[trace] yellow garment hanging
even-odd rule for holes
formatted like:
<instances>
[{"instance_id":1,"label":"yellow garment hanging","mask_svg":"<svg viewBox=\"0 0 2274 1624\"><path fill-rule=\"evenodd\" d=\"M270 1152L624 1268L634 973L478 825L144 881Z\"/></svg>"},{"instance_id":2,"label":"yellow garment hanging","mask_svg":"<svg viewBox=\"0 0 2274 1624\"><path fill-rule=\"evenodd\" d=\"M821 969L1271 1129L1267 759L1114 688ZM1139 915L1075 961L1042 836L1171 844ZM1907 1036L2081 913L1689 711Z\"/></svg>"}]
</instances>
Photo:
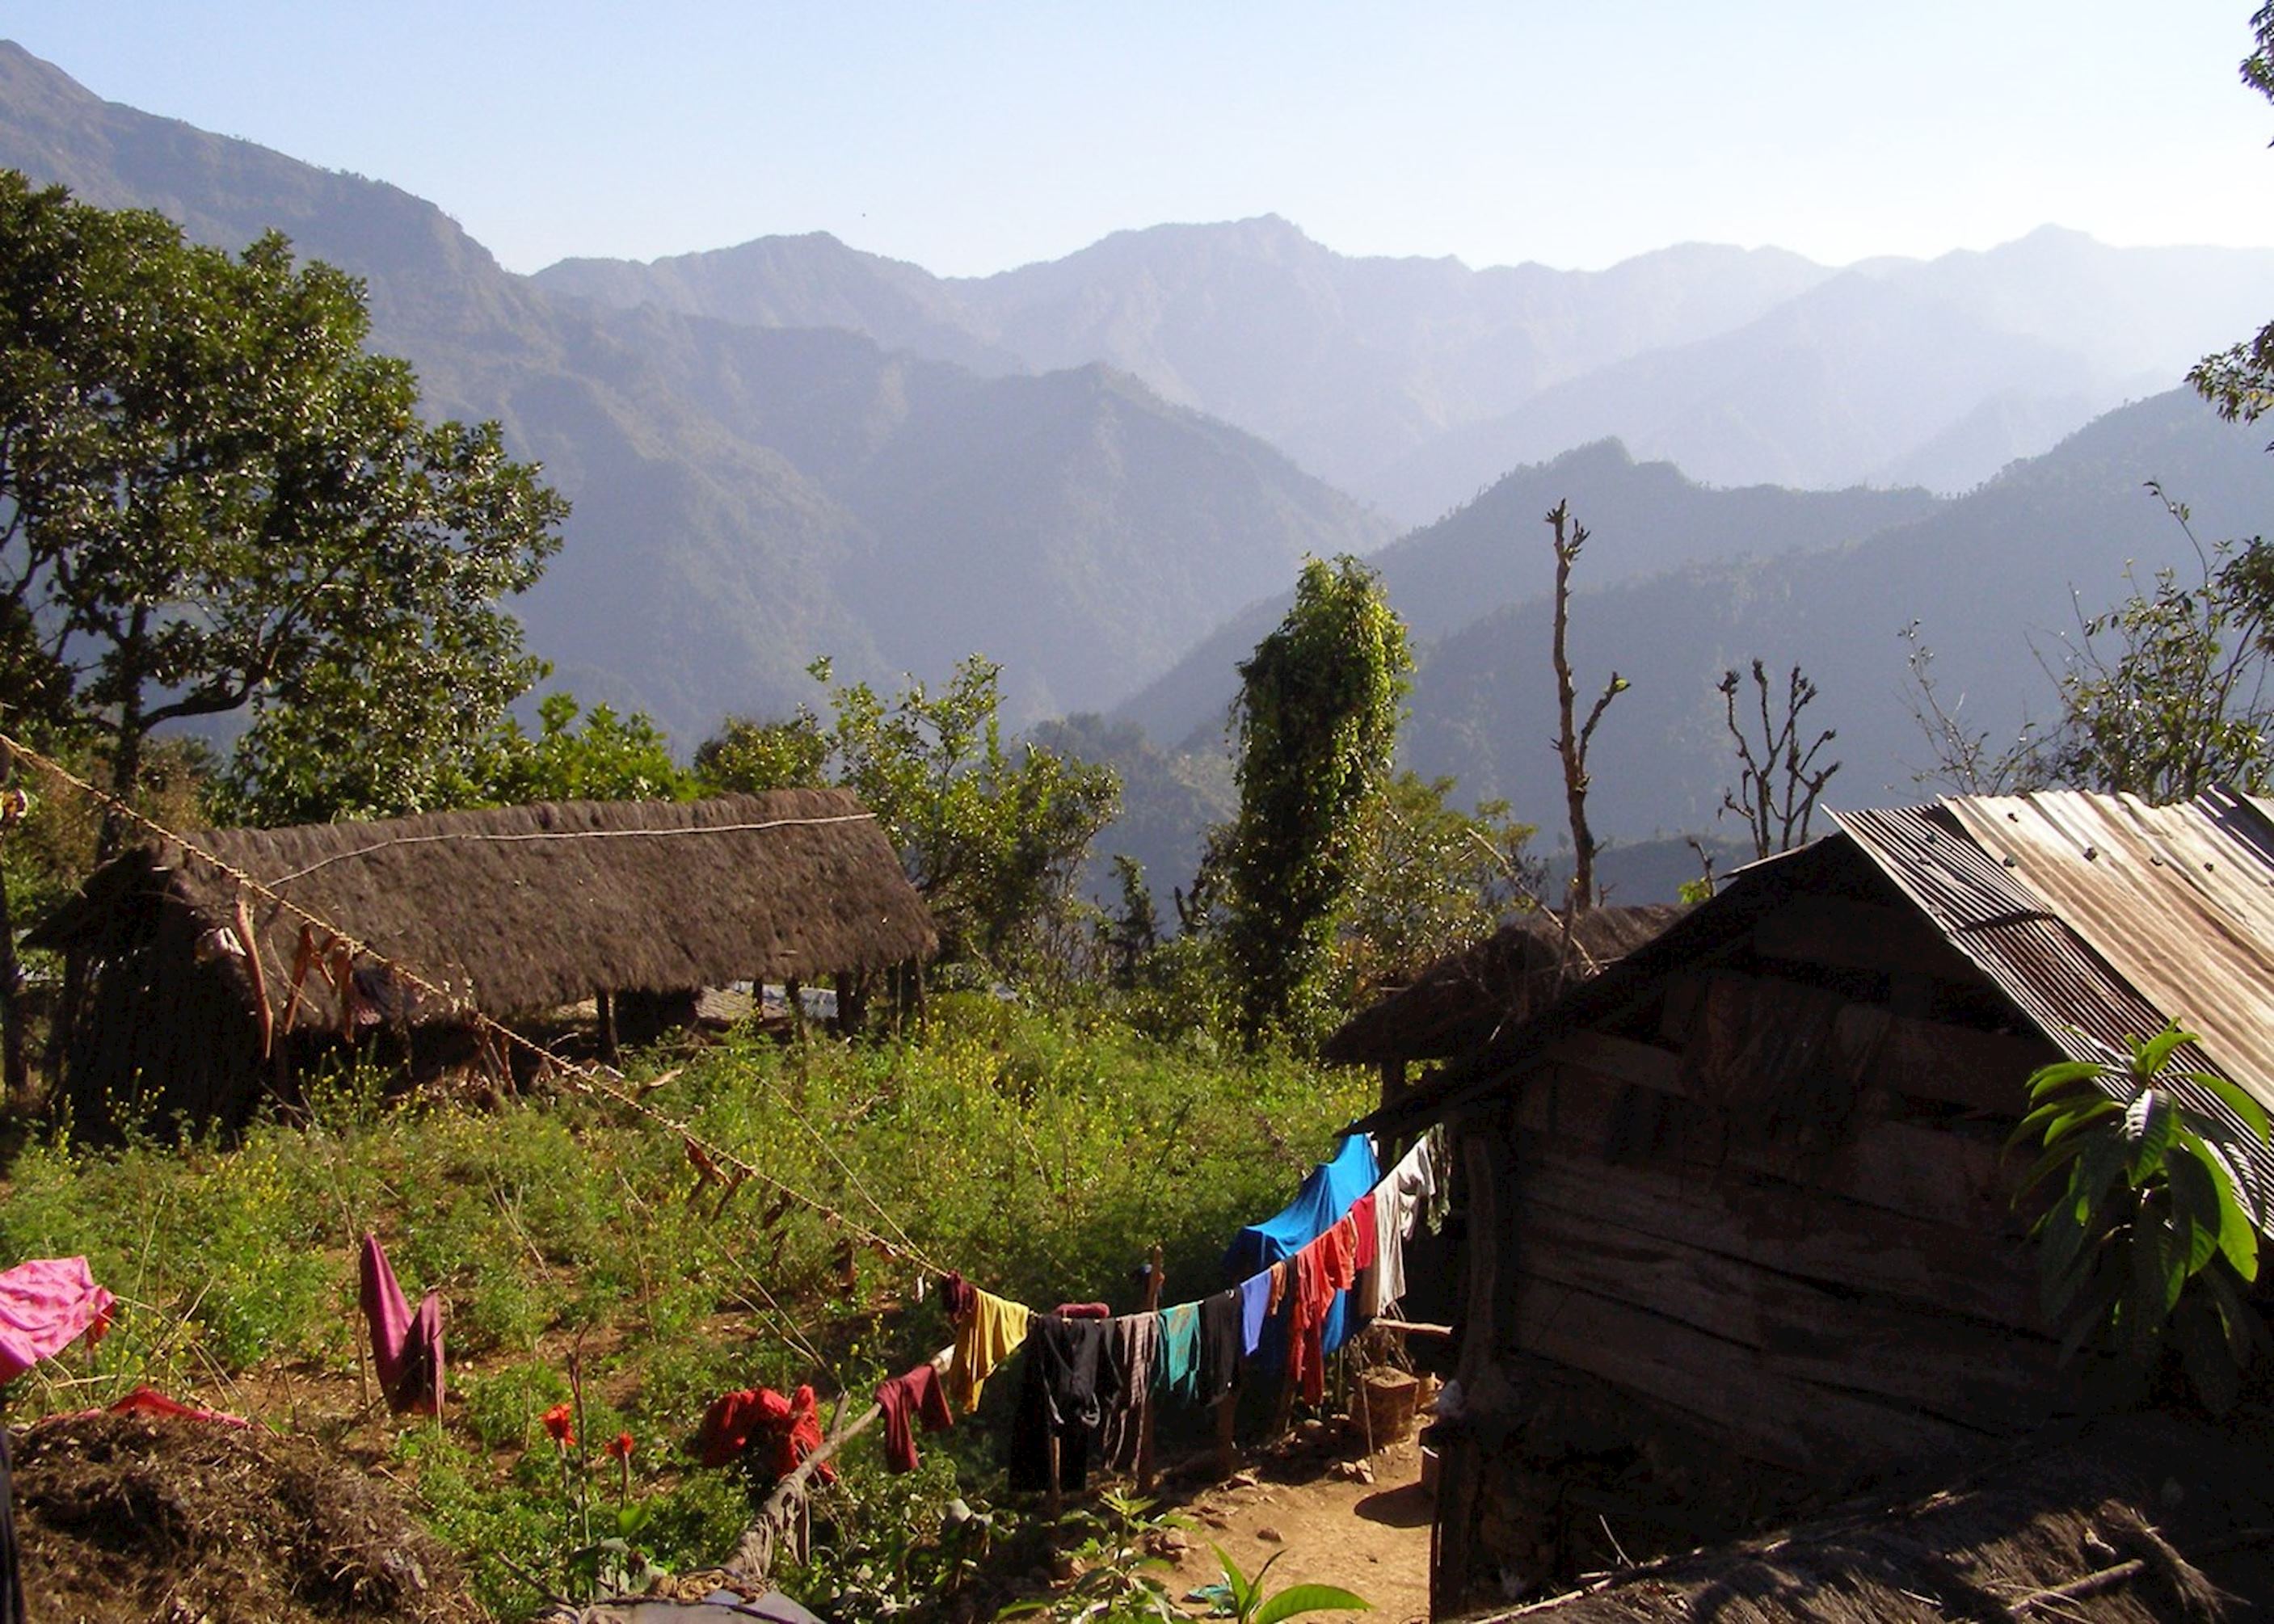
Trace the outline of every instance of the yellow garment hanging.
<instances>
[{"instance_id":1,"label":"yellow garment hanging","mask_svg":"<svg viewBox=\"0 0 2274 1624\"><path fill-rule=\"evenodd\" d=\"M1032 1312L1025 1306L974 1288L975 1306L958 1325L953 1359L946 1376L958 1411L968 1414L977 1407L985 1379L1017 1350L1028 1336Z\"/></svg>"}]
</instances>

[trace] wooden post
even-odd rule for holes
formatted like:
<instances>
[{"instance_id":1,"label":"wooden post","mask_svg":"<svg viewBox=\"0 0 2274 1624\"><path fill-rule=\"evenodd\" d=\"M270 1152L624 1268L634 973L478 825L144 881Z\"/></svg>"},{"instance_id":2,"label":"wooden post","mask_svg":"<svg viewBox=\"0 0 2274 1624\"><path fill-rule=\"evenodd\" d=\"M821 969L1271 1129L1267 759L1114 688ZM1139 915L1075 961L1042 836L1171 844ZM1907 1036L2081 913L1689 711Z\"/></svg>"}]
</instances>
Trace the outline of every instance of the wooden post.
<instances>
[{"instance_id":1,"label":"wooden post","mask_svg":"<svg viewBox=\"0 0 2274 1624\"><path fill-rule=\"evenodd\" d=\"M1238 1456L1234 1426L1239 1390L1235 1388L1216 1401L1215 1410L1217 1475L1219 1479L1227 1478L1238 1469Z\"/></svg>"},{"instance_id":2,"label":"wooden post","mask_svg":"<svg viewBox=\"0 0 2274 1624\"><path fill-rule=\"evenodd\" d=\"M1149 1492L1156 1481L1155 1455L1155 1406L1148 1400L1142 1414L1136 1464L1137 1481L1141 1492ZM1143 1297L1143 1311L1148 1313L1158 1312L1164 1280L1163 1247L1157 1244L1151 1248L1147 1282ZM1150 1372L1131 1372L1132 1380L1149 1380Z\"/></svg>"},{"instance_id":3,"label":"wooden post","mask_svg":"<svg viewBox=\"0 0 2274 1624\"><path fill-rule=\"evenodd\" d=\"M595 989L595 1002L599 1041L604 1060L613 1064L618 1058L617 1029L614 1002L612 993L606 989Z\"/></svg>"},{"instance_id":4,"label":"wooden post","mask_svg":"<svg viewBox=\"0 0 2274 1624\"><path fill-rule=\"evenodd\" d=\"M1285 1356L1283 1362L1283 1379L1281 1389L1275 1404L1271 1430L1273 1438L1284 1437L1291 1425L1292 1408L1297 1393L1293 1338L1291 1332L1286 1338ZM1291 1279L1287 1289L1291 1291L1295 1289Z\"/></svg>"},{"instance_id":5,"label":"wooden post","mask_svg":"<svg viewBox=\"0 0 2274 1624\"><path fill-rule=\"evenodd\" d=\"M802 985L795 976L790 976L785 982L785 998L790 1034L794 1037L802 1037L804 1030L802 996Z\"/></svg>"}]
</instances>

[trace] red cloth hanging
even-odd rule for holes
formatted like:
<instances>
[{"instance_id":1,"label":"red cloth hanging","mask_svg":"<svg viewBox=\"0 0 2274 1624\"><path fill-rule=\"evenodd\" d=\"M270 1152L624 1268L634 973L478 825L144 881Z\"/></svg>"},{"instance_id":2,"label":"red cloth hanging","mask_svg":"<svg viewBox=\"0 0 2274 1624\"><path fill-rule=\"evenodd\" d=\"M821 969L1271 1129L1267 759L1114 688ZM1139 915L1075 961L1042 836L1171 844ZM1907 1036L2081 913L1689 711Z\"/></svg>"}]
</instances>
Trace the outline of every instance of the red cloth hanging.
<instances>
[{"instance_id":1,"label":"red cloth hanging","mask_svg":"<svg viewBox=\"0 0 2274 1624\"><path fill-rule=\"evenodd\" d=\"M874 1395L885 1421L885 1455L888 1470L897 1473L915 1470L920 1462L913 1423L920 1421L924 1432L936 1432L953 1425L944 1385L933 1365L926 1362L880 1385Z\"/></svg>"}]
</instances>

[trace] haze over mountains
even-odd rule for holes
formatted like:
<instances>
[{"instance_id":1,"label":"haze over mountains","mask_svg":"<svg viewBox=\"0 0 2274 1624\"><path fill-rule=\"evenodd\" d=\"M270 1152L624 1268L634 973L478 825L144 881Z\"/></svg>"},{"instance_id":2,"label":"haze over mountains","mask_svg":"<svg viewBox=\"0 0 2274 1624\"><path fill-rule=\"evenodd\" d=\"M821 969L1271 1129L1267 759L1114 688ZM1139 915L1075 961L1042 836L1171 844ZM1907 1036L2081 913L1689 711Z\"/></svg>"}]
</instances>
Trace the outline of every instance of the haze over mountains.
<instances>
[{"instance_id":1,"label":"haze over mountains","mask_svg":"<svg viewBox=\"0 0 2274 1624\"><path fill-rule=\"evenodd\" d=\"M1098 710L1054 734L1136 761L1159 786L1144 842L1168 853L1224 793L1220 772L1155 748L1214 748L1239 661L1278 617L1303 554L1371 553L1422 650L1405 748L1414 765L1553 823L1542 513L1567 495L1596 535L1582 563L1577 641L1583 681L1616 666L1637 683L1602 726L1598 825L1623 840L1708 825L1728 772L1713 679L1754 657L1808 666L1848 763L1834 802L1905 799L1918 748L1901 704L1901 626L1916 617L1984 726L2007 726L2044 681L2028 642L2120 595L2123 562L2185 557L2185 541L2139 485L2152 477L2195 507L2204 537L2255 532L2274 500L2274 457L2172 386L2189 363L2273 315L2274 252L2110 248L2050 227L1990 252L1827 268L1781 252L1684 244L1593 273L1339 256L1277 218L1121 232L1061 260L959 281L808 235L654 262L567 260L531 278L509 274L436 207L401 191L104 102L17 47L0 44L0 161L104 206L153 206L232 248L267 226L367 279L377 347L410 357L438 412L493 418L576 503L562 552L522 610L533 646L582 698L647 708L689 748L729 711L765 716L817 696L803 667L827 653L845 677L938 676L973 650L1002 661L1014 722Z\"/></svg>"},{"instance_id":2,"label":"haze over mountains","mask_svg":"<svg viewBox=\"0 0 2274 1624\"><path fill-rule=\"evenodd\" d=\"M2222 249L2118 249L2051 227L1992 251L1829 269L1781 251L1683 244L1589 274L1531 265L1472 270L1455 259L1346 259L1269 215L1239 222L1121 232L1065 259L980 278L943 279L818 235L773 238L649 263L571 259L538 273L538 284L617 308L653 307L749 325L849 327L885 345L994 371L1105 363L1140 377L1166 399L1210 413L1276 444L1310 470L1411 525L1439 516L1511 468L1608 435L1712 485L1915 483L1962 492L2123 400L2165 389L2202 354L2255 324L2274 252Z\"/></svg>"},{"instance_id":3,"label":"haze over mountains","mask_svg":"<svg viewBox=\"0 0 2274 1624\"><path fill-rule=\"evenodd\" d=\"M554 296L507 272L433 206L395 189L103 102L19 48L0 44L0 162L104 207L151 206L183 222L194 237L235 247L268 226L367 280L376 347L409 357L438 413L501 419L517 455L536 457L575 505L562 552L519 610L560 680L584 698L644 706L689 742L729 710L775 713L817 694L803 668L817 654L834 655L840 675L894 682L904 670L934 677L975 650L1003 661L1014 715L1026 718L1111 703L1167 665L1226 608L1277 587L1303 554L1372 550L1393 528L1259 441L1094 365L1042 376L990 376L882 349L850 332L755 329L651 310L617 312Z\"/></svg>"}]
</instances>

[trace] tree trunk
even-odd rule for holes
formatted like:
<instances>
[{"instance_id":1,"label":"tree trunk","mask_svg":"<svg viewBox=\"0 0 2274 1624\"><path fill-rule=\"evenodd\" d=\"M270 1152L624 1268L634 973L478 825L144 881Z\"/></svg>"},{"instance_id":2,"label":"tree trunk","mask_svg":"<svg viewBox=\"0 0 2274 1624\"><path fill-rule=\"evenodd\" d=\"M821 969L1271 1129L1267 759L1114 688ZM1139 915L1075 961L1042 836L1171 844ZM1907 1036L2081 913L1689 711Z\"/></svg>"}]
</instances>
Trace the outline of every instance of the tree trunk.
<instances>
[{"instance_id":1,"label":"tree trunk","mask_svg":"<svg viewBox=\"0 0 2274 1624\"><path fill-rule=\"evenodd\" d=\"M4 868L0 868L0 1086L8 1101L21 1106L28 1101L30 1087L28 1053L23 1022L20 971L14 944L11 909Z\"/></svg>"},{"instance_id":2,"label":"tree trunk","mask_svg":"<svg viewBox=\"0 0 2274 1624\"><path fill-rule=\"evenodd\" d=\"M1570 579L1572 563L1587 534L1584 527L1572 523L1567 541L1568 503L1560 502L1547 517L1553 529L1555 562L1552 630L1552 662L1557 687L1559 731L1555 746L1562 766L1574 861L1569 906L1573 914L1591 908L1594 897L1593 864L1595 844L1586 816L1587 777L1585 762L1585 746L1575 724L1575 685L1568 655Z\"/></svg>"}]
</instances>

